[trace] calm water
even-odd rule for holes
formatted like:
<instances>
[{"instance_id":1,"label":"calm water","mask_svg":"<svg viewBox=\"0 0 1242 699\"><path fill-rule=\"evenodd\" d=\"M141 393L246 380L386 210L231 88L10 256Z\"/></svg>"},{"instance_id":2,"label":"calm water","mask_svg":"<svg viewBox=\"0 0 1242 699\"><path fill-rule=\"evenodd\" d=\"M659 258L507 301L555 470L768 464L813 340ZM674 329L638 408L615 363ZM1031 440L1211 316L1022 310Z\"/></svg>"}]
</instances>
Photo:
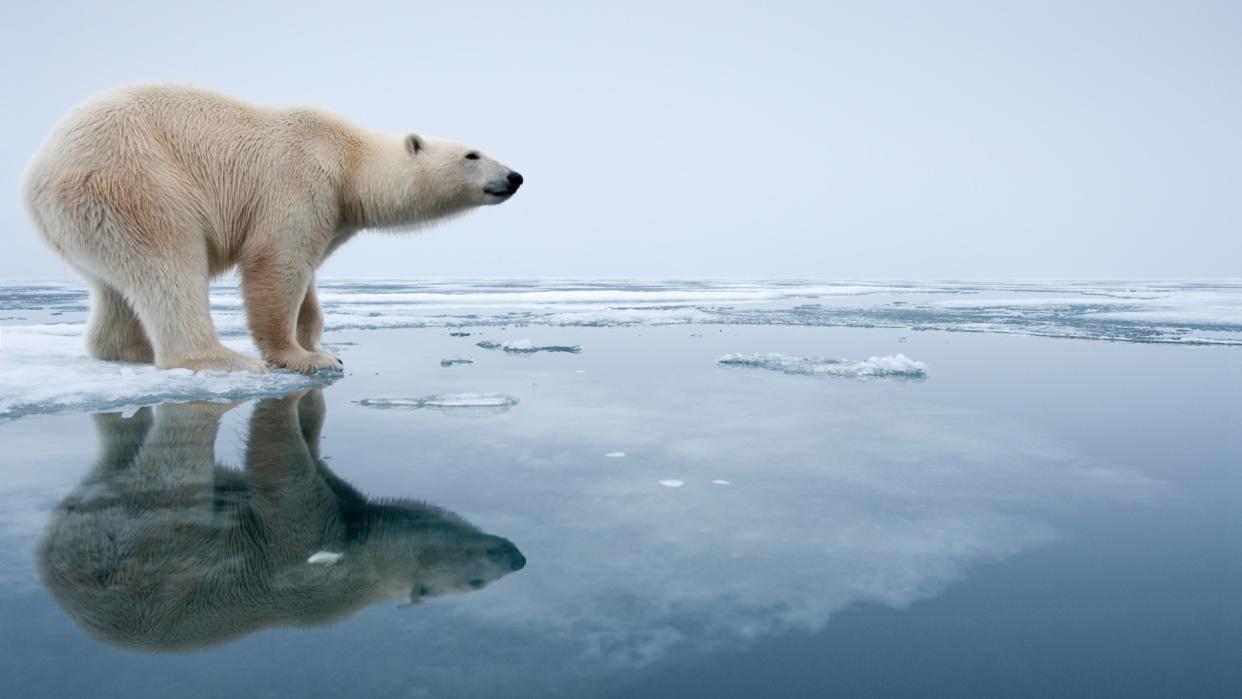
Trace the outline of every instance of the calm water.
<instances>
[{"instance_id":1,"label":"calm water","mask_svg":"<svg viewBox=\"0 0 1242 699\"><path fill-rule=\"evenodd\" d=\"M232 401L155 404L121 393L87 410L49 386L37 406L0 424L0 694L7 696L923 696L1242 696L1242 349L1228 345L1126 342L806 323L732 321L555 323L438 305L418 317L456 319L380 329L342 322L327 337L348 366L340 380L263 388L264 399L220 388ZM856 359L901 354L927 366L927 375L848 378L719 365L722 354L767 353ZM73 327L82 314L73 298L10 309L17 322L52 322L57 302ZM1163 335L1234 337L1237 327L1216 319L1166 322ZM479 348L476 342L517 340L582 349L528 354ZM68 357L48 382L80 380L84 368ZM648 314L681 313L676 300L646 299ZM449 408L426 405L431 396L495 405ZM388 410L359 401L422 399ZM320 551L343 554L334 564L306 562ZM885 308L932 303L913 296ZM441 367L447 357L475 362Z\"/></svg>"}]
</instances>

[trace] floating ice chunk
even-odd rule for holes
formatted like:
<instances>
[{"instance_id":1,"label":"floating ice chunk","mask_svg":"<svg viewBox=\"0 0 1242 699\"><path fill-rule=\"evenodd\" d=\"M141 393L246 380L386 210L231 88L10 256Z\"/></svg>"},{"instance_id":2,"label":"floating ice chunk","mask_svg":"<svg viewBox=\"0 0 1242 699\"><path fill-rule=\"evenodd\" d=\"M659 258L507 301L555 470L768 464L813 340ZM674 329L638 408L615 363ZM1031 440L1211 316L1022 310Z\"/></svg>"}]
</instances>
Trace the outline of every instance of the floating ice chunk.
<instances>
[{"instance_id":1,"label":"floating ice chunk","mask_svg":"<svg viewBox=\"0 0 1242 699\"><path fill-rule=\"evenodd\" d=\"M471 335L471 332L461 331L454 331L449 333L450 336L455 337L467 337Z\"/></svg>"},{"instance_id":2,"label":"floating ice chunk","mask_svg":"<svg viewBox=\"0 0 1242 699\"><path fill-rule=\"evenodd\" d=\"M83 335L86 326L79 324L4 327L0 344L0 421L26 415L80 411L98 411L172 401L238 399L271 396L326 385L340 374L308 376L280 371L265 374L192 372L186 369L161 370L152 365L100 361L86 356ZM246 344L231 343L238 349L247 349Z\"/></svg>"},{"instance_id":3,"label":"floating ice chunk","mask_svg":"<svg viewBox=\"0 0 1242 699\"><path fill-rule=\"evenodd\" d=\"M577 345L536 345L529 339L498 342L494 341L483 341L476 343L478 347L486 349L501 349L507 352L515 353L556 352L577 353L581 351L581 347Z\"/></svg>"},{"instance_id":4,"label":"floating ice chunk","mask_svg":"<svg viewBox=\"0 0 1242 699\"><path fill-rule=\"evenodd\" d=\"M677 479L668 479L666 480L660 480L659 483L660 485L671 488L679 488L684 486L684 481Z\"/></svg>"},{"instance_id":5,"label":"floating ice chunk","mask_svg":"<svg viewBox=\"0 0 1242 699\"><path fill-rule=\"evenodd\" d=\"M416 398L387 398L365 399L354 402L362 406L383 409L411 409L434 408L441 409L494 408L507 409L519 403L517 398L503 394L493 393L461 393L459 394L439 394Z\"/></svg>"},{"instance_id":6,"label":"floating ice chunk","mask_svg":"<svg viewBox=\"0 0 1242 699\"><path fill-rule=\"evenodd\" d=\"M453 357L439 360L442 367L449 367L464 364L474 364L474 359Z\"/></svg>"},{"instance_id":7,"label":"floating ice chunk","mask_svg":"<svg viewBox=\"0 0 1242 699\"><path fill-rule=\"evenodd\" d=\"M778 371L789 374L833 376L864 379L871 378L920 379L927 377L927 366L902 354L880 357L873 357L860 361L818 357L806 358L774 353L760 354L731 354L720 357L717 361L721 365L754 367Z\"/></svg>"},{"instance_id":8,"label":"floating ice chunk","mask_svg":"<svg viewBox=\"0 0 1242 699\"><path fill-rule=\"evenodd\" d=\"M721 479L717 479L712 481L713 484L725 486L730 485L730 481Z\"/></svg>"},{"instance_id":9,"label":"floating ice chunk","mask_svg":"<svg viewBox=\"0 0 1242 699\"><path fill-rule=\"evenodd\" d=\"M307 559L307 563L312 564L332 565L337 563L343 557L342 553L331 552L327 551L320 551L313 554Z\"/></svg>"},{"instance_id":10,"label":"floating ice chunk","mask_svg":"<svg viewBox=\"0 0 1242 699\"><path fill-rule=\"evenodd\" d=\"M606 457L613 458L624 458L626 455L626 453L622 451L616 451L614 452L610 452L605 454Z\"/></svg>"},{"instance_id":11,"label":"floating ice chunk","mask_svg":"<svg viewBox=\"0 0 1242 699\"><path fill-rule=\"evenodd\" d=\"M430 396L422 400L425 407L496 407L516 405L519 401L513 397L502 394L488 393L464 393L460 394L450 394Z\"/></svg>"}]
</instances>

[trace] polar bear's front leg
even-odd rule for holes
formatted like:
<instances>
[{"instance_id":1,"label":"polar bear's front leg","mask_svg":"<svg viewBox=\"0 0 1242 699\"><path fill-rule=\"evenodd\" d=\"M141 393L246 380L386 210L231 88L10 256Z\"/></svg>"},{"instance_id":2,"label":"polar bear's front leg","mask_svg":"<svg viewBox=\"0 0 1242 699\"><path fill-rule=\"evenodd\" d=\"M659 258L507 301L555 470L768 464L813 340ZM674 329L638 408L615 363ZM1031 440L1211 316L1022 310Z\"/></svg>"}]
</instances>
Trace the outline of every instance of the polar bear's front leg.
<instances>
[{"instance_id":1,"label":"polar bear's front leg","mask_svg":"<svg viewBox=\"0 0 1242 699\"><path fill-rule=\"evenodd\" d=\"M256 255L242 263L242 282L248 320L252 335L264 359L273 365L308 374L320 370L343 370L343 364L334 355L321 350L309 351L300 344L298 329L299 314L313 277L312 264L295 261L280 255Z\"/></svg>"}]
</instances>

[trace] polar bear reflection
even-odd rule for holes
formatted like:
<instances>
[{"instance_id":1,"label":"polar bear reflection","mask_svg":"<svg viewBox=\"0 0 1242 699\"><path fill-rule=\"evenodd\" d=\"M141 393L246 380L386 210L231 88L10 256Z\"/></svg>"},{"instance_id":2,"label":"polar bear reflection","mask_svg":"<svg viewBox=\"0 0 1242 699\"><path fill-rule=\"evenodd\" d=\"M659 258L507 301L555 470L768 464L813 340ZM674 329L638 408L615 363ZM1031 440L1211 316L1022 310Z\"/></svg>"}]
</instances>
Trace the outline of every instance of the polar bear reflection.
<instances>
[{"instance_id":1,"label":"polar bear reflection","mask_svg":"<svg viewBox=\"0 0 1242 699\"><path fill-rule=\"evenodd\" d=\"M525 558L509 540L483 533L452 513L412 500L369 500L331 472L317 455L324 401L318 392L258 402L251 420L244 471L217 465L213 448L220 417L232 406L210 403L166 404L125 419L116 414L94 415L102 449L98 466L57 507L39 548L39 568L47 588L67 613L96 638L113 644L150 651L184 651L226 642L271 626L317 626L340 620L366 605L386 598L406 596L415 604L423 597L475 590L525 565ZM310 564L307 559L321 550L344 554L335 564Z\"/></svg>"}]
</instances>

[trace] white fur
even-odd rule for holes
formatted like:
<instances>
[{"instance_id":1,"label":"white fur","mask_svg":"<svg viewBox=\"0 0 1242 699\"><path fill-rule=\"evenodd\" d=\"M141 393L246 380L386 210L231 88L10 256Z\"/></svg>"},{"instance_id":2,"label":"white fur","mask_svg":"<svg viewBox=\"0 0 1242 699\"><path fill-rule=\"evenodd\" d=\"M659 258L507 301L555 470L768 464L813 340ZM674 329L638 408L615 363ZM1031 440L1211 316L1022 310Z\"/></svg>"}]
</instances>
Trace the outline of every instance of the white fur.
<instances>
[{"instance_id":1,"label":"white fur","mask_svg":"<svg viewBox=\"0 0 1242 699\"><path fill-rule=\"evenodd\" d=\"M427 137L376 132L315 109L266 109L179 84L122 87L96 96L74 110L59 124L29 165L22 188L28 211L47 242L87 278L93 291L88 347L94 357L152 363L164 368L265 370L262 363L222 347L216 335L208 308L208 279L236 265L240 267L250 328L263 357L272 364L300 371L342 368L339 360L319 347L323 318L314 292L314 271L333 250L364 228L409 229L477 207L505 201L509 168L463 145Z\"/></svg>"}]
</instances>

